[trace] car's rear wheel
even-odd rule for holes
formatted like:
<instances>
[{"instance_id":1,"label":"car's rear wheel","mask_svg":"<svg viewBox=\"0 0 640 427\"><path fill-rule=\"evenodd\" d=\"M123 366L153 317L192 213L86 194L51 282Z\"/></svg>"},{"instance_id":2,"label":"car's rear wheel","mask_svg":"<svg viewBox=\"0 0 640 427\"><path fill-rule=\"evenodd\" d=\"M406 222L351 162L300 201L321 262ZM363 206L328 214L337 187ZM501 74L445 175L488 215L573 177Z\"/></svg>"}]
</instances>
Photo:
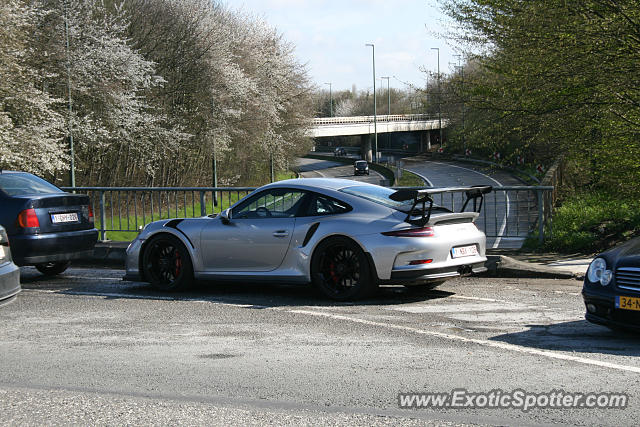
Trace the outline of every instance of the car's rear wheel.
<instances>
[{"instance_id":1,"label":"car's rear wheel","mask_svg":"<svg viewBox=\"0 0 640 427\"><path fill-rule=\"evenodd\" d=\"M193 282L193 269L189 253L183 243L176 237L169 235L161 235L151 239L144 249L142 266L145 278L149 281L154 288L165 291L178 291L187 289Z\"/></svg>"},{"instance_id":2,"label":"car's rear wheel","mask_svg":"<svg viewBox=\"0 0 640 427\"><path fill-rule=\"evenodd\" d=\"M64 261L60 262L53 262L43 263L35 265L36 269L43 274L48 276L52 276L60 274L66 270L70 266L70 261Z\"/></svg>"},{"instance_id":3,"label":"car's rear wheel","mask_svg":"<svg viewBox=\"0 0 640 427\"><path fill-rule=\"evenodd\" d=\"M362 298L372 293L375 287L368 261L365 254L358 244L346 237L333 237L320 243L314 253L311 264L311 272L313 284L325 295L332 299L342 301Z\"/></svg>"}]
</instances>

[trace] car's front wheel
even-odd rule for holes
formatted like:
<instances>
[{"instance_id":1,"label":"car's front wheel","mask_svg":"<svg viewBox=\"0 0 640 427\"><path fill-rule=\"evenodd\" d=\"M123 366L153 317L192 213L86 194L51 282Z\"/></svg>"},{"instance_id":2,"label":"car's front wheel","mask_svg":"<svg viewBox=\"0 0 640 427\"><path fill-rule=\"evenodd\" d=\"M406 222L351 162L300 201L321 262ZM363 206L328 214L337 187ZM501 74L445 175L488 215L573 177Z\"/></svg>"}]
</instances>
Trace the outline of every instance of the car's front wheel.
<instances>
[{"instance_id":1,"label":"car's front wheel","mask_svg":"<svg viewBox=\"0 0 640 427\"><path fill-rule=\"evenodd\" d=\"M154 288L165 291L178 291L186 289L193 283L193 269L189 253L183 243L176 237L169 235L161 235L151 239L147 244L144 250L142 263L144 275Z\"/></svg>"},{"instance_id":2,"label":"car's front wheel","mask_svg":"<svg viewBox=\"0 0 640 427\"><path fill-rule=\"evenodd\" d=\"M365 297L373 292L375 285L366 255L359 245L347 237L334 237L321 242L315 250L311 263L311 274L313 283L323 294L332 299L342 301L351 300Z\"/></svg>"},{"instance_id":3,"label":"car's front wheel","mask_svg":"<svg viewBox=\"0 0 640 427\"><path fill-rule=\"evenodd\" d=\"M48 276L52 276L60 274L66 270L70 266L70 261L64 261L60 262L53 262L43 263L35 265L36 269L43 274Z\"/></svg>"}]
</instances>

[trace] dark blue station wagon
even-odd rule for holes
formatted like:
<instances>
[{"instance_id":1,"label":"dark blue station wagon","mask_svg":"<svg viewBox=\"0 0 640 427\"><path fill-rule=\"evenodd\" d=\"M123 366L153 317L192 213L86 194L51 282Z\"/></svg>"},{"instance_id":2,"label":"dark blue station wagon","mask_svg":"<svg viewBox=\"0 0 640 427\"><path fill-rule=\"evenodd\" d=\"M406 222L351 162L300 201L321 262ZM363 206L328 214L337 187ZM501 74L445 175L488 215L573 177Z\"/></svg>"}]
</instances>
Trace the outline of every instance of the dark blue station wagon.
<instances>
[{"instance_id":1,"label":"dark blue station wagon","mask_svg":"<svg viewBox=\"0 0 640 427\"><path fill-rule=\"evenodd\" d=\"M70 260L84 257L91 254L97 240L98 233L94 226L94 219L88 196L68 193L31 173L12 171L0 171L0 223L6 230L8 236L14 263L19 266L34 265L42 274L53 275L63 272L70 265Z\"/></svg>"}]
</instances>

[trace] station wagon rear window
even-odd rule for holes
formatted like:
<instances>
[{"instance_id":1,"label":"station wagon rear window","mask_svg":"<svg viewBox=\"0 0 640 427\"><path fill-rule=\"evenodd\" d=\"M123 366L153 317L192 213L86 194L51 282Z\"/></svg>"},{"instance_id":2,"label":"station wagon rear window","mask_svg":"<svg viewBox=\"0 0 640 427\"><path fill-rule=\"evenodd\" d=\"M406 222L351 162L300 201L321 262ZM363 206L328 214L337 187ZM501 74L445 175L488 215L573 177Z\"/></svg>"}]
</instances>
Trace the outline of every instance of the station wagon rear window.
<instances>
[{"instance_id":1,"label":"station wagon rear window","mask_svg":"<svg viewBox=\"0 0 640 427\"><path fill-rule=\"evenodd\" d=\"M0 190L10 196L14 196L34 194L42 194L61 193L63 191L57 187L38 177L28 173L0 173Z\"/></svg>"}]
</instances>

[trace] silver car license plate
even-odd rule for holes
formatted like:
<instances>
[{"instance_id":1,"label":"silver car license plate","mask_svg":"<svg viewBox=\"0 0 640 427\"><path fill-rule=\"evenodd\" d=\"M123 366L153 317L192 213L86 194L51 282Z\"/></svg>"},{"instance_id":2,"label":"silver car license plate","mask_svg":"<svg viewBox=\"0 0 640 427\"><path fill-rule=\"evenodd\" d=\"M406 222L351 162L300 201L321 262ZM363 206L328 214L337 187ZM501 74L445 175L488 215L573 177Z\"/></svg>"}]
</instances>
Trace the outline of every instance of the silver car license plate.
<instances>
[{"instance_id":1,"label":"silver car license plate","mask_svg":"<svg viewBox=\"0 0 640 427\"><path fill-rule=\"evenodd\" d=\"M78 217L77 213L73 212L74 213L69 213L51 214L51 217L52 223L59 223L76 222L78 221Z\"/></svg>"},{"instance_id":2,"label":"silver car license plate","mask_svg":"<svg viewBox=\"0 0 640 427\"><path fill-rule=\"evenodd\" d=\"M467 246L455 247L451 249L452 258L456 258L469 256L473 256L478 255L478 251L476 245L471 245Z\"/></svg>"}]
</instances>

